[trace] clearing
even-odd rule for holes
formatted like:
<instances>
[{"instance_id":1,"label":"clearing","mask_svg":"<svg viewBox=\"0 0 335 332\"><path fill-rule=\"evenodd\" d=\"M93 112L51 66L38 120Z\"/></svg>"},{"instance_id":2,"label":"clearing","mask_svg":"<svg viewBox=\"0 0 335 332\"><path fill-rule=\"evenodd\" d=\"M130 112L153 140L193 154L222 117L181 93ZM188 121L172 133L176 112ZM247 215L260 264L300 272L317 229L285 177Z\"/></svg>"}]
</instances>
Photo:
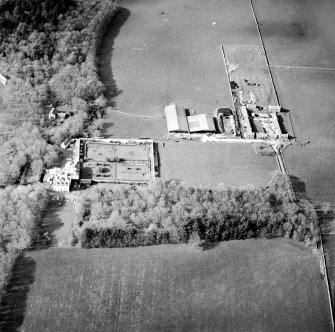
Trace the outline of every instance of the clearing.
<instances>
[{"instance_id":1,"label":"clearing","mask_svg":"<svg viewBox=\"0 0 335 332\"><path fill-rule=\"evenodd\" d=\"M326 286L320 275L318 258L312 255L312 250L285 239L270 240L253 240L222 242L210 250L199 251L186 245L167 245L126 249L63 249L55 248L27 253L16 265L13 279L7 289L8 293L2 302L2 308L14 305L20 298L20 305L14 310L1 312L1 328L19 328L25 331L183 331L331 331L329 306L326 300ZM17 288L15 284L23 280L25 285Z\"/></svg>"}]
</instances>

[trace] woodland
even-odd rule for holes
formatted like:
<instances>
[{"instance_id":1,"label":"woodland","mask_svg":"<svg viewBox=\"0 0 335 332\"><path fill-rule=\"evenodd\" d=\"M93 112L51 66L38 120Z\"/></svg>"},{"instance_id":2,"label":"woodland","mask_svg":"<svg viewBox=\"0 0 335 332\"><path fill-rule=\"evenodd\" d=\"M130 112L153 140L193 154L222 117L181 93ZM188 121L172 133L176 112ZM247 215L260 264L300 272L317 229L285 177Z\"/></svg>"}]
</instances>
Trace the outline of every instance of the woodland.
<instances>
[{"instance_id":1,"label":"woodland","mask_svg":"<svg viewBox=\"0 0 335 332\"><path fill-rule=\"evenodd\" d=\"M0 73L10 78L0 101L0 183L7 184L15 183L23 171L28 168L33 179L39 178L44 168L62 162L62 151L59 147L60 143L69 136L76 137L89 134L99 135L101 124L99 109L104 107L107 101L103 94L104 88L97 75L96 62L96 53L102 37L116 10L115 3L107 0L80 1L66 0L1 0L0 5ZM57 120L49 119L48 115L52 108L66 113L66 117Z\"/></svg>"},{"instance_id":2,"label":"woodland","mask_svg":"<svg viewBox=\"0 0 335 332\"><path fill-rule=\"evenodd\" d=\"M212 242L241 239L264 237L268 238L277 237L291 238L297 241L302 241L309 245L318 241L319 233L317 216L312 204L305 199L299 199L292 201L287 190L289 178L279 174L268 188L220 188L216 189L188 188L177 181L163 182L157 179L147 188L120 188L114 189L106 185L99 185L83 192L77 206L77 216L73 228L73 243L85 248L100 247L122 247L168 243L185 243L196 237L205 242Z\"/></svg>"}]
</instances>

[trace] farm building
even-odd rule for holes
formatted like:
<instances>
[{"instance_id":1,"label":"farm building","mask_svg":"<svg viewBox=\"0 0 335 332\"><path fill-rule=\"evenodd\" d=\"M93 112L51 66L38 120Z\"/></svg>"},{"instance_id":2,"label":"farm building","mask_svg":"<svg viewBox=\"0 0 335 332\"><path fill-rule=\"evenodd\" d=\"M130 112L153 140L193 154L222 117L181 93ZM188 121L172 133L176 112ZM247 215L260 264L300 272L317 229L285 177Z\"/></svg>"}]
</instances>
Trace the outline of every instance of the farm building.
<instances>
[{"instance_id":1,"label":"farm building","mask_svg":"<svg viewBox=\"0 0 335 332\"><path fill-rule=\"evenodd\" d=\"M68 114L66 112L57 110L56 108L52 107L48 115L48 118L52 120L58 119L56 118L62 119L64 120L67 116Z\"/></svg>"},{"instance_id":2,"label":"farm building","mask_svg":"<svg viewBox=\"0 0 335 332\"><path fill-rule=\"evenodd\" d=\"M217 108L214 112L214 119L216 120L217 126L218 131L226 136L236 136L236 128L234 116L231 109L229 108Z\"/></svg>"},{"instance_id":3,"label":"farm building","mask_svg":"<svg viewBox=\"0 0 335 332\"><path fill-rule=\"evenodd\" d=\"M277 112L280 111L280 106L269 106L267 111L249 110L250 114L249 118L255 131L256 138L265 139L288 139L288 134L283 134L282 130L279 123L278 118Z\"/></svg>"},{"instance_id":4,"label":"farm building","mask_svg":"<svg viewBox=\"0 0 335 332\"><path fill-rule=\"evenodd\" d=\"M170 104L166 106L165 107L165 113L167 124L168 132L171 133L175 132L182 133L187 133L189 132L189 128L185 108L181 106L177 106L176 104Z\"/></svg>"},{"instance_id":5,"label":"farm building","mask_svg":"<svg viewBox=\"0 0 335 332\"><path fill-rule=\"evenodd\" d=\"M71 136L67 138L61 143L61 148L65 149L70 145L73 140Z\"/></svg>"},{"instance_id":6,"label":"farm building","mask_svg":"<svg viewBox=\"0 0 335 332\"><path fill-rule=\"evenodd\" d=\"M254 138L254 133L252 129L251 125L247 108L244 106L243 106L240 108L241 116L240 118L242 130L242 134L244 138Z\"/></svg>"},{"instance_id":7,"label":"farm building","mask_svg":"<svg viewBox=\"0 0 335 332\"><path fill-rule=\"evenodd\" d=\"M189 116L187 117L190 133L199 132L214 132L216 131L213 118L211 115L205 114L198 114L200 115Z\"/></svg>"}]
</instances>

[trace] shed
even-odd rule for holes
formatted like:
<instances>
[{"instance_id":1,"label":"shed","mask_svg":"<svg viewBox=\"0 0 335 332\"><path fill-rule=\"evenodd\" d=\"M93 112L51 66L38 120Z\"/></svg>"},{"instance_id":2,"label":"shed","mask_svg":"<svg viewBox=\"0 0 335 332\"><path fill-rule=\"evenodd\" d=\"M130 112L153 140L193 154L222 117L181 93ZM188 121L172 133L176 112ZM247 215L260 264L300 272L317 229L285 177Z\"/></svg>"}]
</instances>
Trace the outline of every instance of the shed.
<instances>
[{"instance_id":1,"label":"shed","mask_svg":"<svg viewBox=\"0 0 335 332\"><path fill-rule=\"evenodd\" d=\"M188 133L189 129L187 120L186 111L184 107L178 106L175 104L170 104L166 106L165 107L165 113L167 124L169 134L171 132L184 132Z\"/></svg>"},{"instance_id":2,"label":"shed","mask_svg":"<svg viewBox=\"0 0 335 332\"><path fill-rule=\"evenodd\" d=\"M211 115L205 114L198 114L200 115L189 116L187 117L189 128L191 133L196 132L214 132L216 131L213 118Z\"/></svg>"},{"instance_id":3,"label":"shed","mask_svg":"<svg viewBox=\"0 0 335 332\"><path fill-rule=\"evenodd\" d=\"M9 78L7 75L4 75L0 74L0 83L1 83L6 86Z\"/></svg>"},{"instance_id":4,"label":"shed","mask_svg":"<svg viewBox=\"0 0 335 332\"><path fill-rule=\"evenodd\" d=\"M55 108L54 107L52 108L51 109L48 116L50 120L51 119L56 119L57 115L57 112Z\"/></svg>"},{"instance_id":5,"label":"shed","mask_svg":"<svg viewBox=\"0 0 335 332\"><path fill-rule=\"evenodd\" d=\"M73 140L71 136L67 138L61 143L61 148L65 149L71 144L72 140Z\"/></svg>"}]
</instances>

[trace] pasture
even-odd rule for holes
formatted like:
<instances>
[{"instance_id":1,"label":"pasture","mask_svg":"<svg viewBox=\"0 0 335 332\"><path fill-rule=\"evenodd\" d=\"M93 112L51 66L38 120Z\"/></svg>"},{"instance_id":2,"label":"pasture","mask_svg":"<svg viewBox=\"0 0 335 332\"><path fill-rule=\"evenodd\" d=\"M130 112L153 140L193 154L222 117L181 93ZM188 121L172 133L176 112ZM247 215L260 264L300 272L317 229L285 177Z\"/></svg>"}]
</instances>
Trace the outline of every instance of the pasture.
<instances>
[{"instance_id":1,"label":"pasture","mask_svg":"<svg viewBox=\"0 0 335 332\"><path fill-rule=\"evenodd\" d=\"M177 179L189 186L215 186L222 184L228 187L234 187L251 185L255 186L266 186L278 169L276 157L256 155L254 144L240 143L225 143L173 142L166 142L163 147L160 143L159 150L161 169L160 168L162 180Z\"/></svg>"},{"instance_id":2,"label":"pasture","mask_svg":"<svg viewBox=\"0 0 335 332\"><path fill-rule=\"evenodd\" d=\"M335 11L335 7L330 0L322 0L322 6L318 6L315 1L309 0L302 2L285 0L280 2L271 1L271 7L267 0L253 0L255 11L259 22L261 31L281 105L289 111L294 132L299 142L311 141L308 145L302 146L298 144L287 148L284 153L290 175L298 176L305 183L307 196L313 199L316 205L326 200L335 205L335 197L334 193L335 179L333 175L335 164L334 129L332 125L335 120L335 101L334 97L335 83L335 46L334 33L330 34L334 26L327 23ZM329 10L329 16L325 15L325 10Z\"/></svg>"},{"instance_id":3,"label":"pasture","mask_svg":"<svg viewBox=\"0 0 335 332\"><path fill-rule=\"evenodd\" d=\"M212 113L216 107L231 105L230 91L220 48L221 43L235 43L232 37L240 33L245 42L259 43L256 27L252 26L253 20L251 13L247 4L226 4L219 0L209 2L188 0L183 2L163 0L159 1L148 0L140 1L123 0L119 2L120 10L111 24L103 41L99 57L99 74L107 89L107 96L111 105L128 115L112 112L106 113L106 119L110 126L105 129L104 135L119 135L137 137L161 137L166 135L164 112L164 106L172 102L194 109L199 113ZM244 15L238 26L235 21L238 14Z\"/></svg>"},{"instance_id":4,"label":"pasture","mask_svg":"<svg viewBox=\"0 0 335 332\"><path fill-rule=\"evenodd\" d=\"M330 318L324 281L320 276L318 258L307 248L285 239L271 240L260 239L220 243L210 250L200 251L185 245L167 245L127 249L93 249L89 250L52 248L47 250L29 252L18 262L12 282L7 289L8 293L2 302L2 309L21 296L22 302L16 311L2 311L1 327L5 329L11 322L11 327L26 331L172 331L314 331L331 331ZM27 281L23 288L14 287L21 277Z\"/></svg>"},{"instance_id":5,"label":"pasture","mask_svg":"<svg viewBox=\"0 0 335 332\"><path fill-rule=\"evenodd\" d=\"M274 72L278 83L278 90L281 97L283 106L289 109L295 134L299 142L311 141L305 147L298 144L289 147L284 151L284 155L288 168L290 174L298 177L303 180L306 186L306 195L313 199L313 202L318 205L325 200L335 205L335 197L334 193L335 183L334 173L335 165L335 140L333 124L335 120L335 100L333 94L335 90L335 71L331 72L325 72L311 69L305 70L291 70L280 68L276 68Z\"/></svg>"},{"instance_id":6,"label":"pasture","mask_svg":"<svg viewBox=\"0 0 335 332\"><path fill-rule=\"evenodd\" d=\"M282 1L271 1L271 6L268 0L254 0L253 2L272 71L276 88L279 96L280 104L289 111L293 129L299 143L284 149L284 154L289 174L300 179L299 190L300 194L312 199L315 205L319 205L323 202L329 202L333 207L335 203L335 179L334 175L335 163L335 132L333 124L335 120L335 100L334 96L335 86L335 37L333 19L335 12L335 6L333 1L329 0L316 1L308 0L302 2L286 0ZM334 284L335 268L333 263L334 259L334 236L323 234L325 250L328 256L327 262L333 299L334 297ZM307 141L311 142L306 145L299 144Z\"/></svg>"}]
</instances>

